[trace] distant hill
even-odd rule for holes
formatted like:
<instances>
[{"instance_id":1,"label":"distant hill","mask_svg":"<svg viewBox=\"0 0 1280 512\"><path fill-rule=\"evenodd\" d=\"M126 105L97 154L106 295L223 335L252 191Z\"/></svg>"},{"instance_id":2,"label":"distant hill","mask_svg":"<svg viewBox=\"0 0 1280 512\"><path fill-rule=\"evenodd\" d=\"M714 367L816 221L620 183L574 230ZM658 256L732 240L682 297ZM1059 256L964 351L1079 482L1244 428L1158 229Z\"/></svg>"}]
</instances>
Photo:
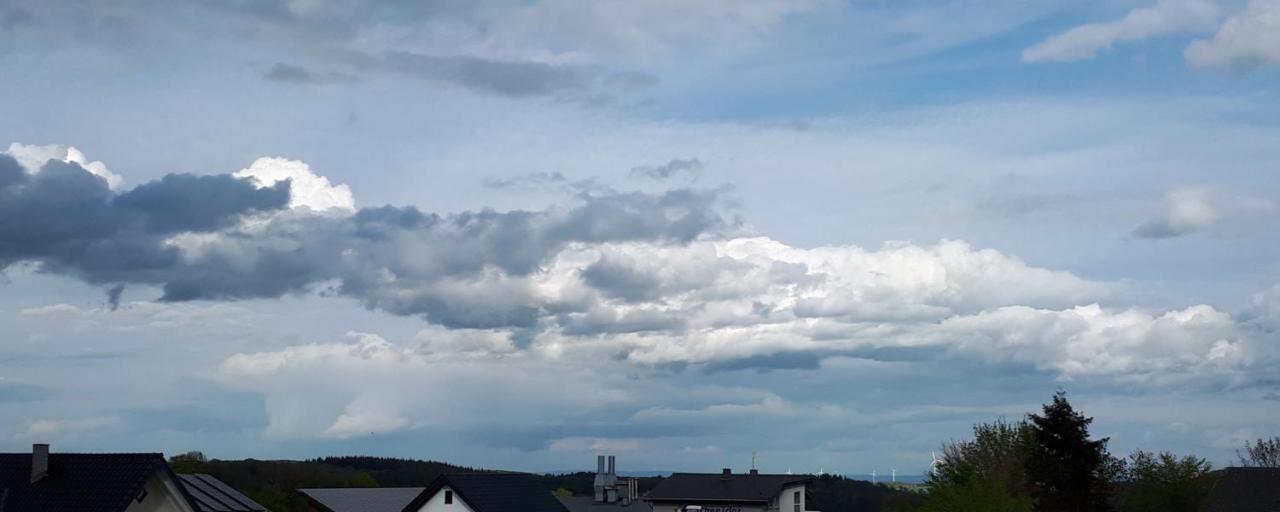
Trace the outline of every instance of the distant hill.
<instances>
[{"instance_id":1,"label":"distant hill","mask_svg":"<svg viewBox=\"0 0 1280 512\"><path fill-rule=\"evenodd\" d=\"M328 457L301 461L277 460L207 460L196 452L173 457L170 462L176 472L210 474L249 496L275 512L306 512L306 501L296 490L302 488L331 487L424 487L442 473L481 471L485 469L453 465L444 462L365 456ZM816 478L809 488L809 508L826 512L877 512L883 510L911 510L924 500L922 495L840 476L825 475ZM565 490L577 495L592 495L594 473L583 471L537 476L548 491ZM642 495L662 480L662 476L636 476Z\"/></svg>"}]
</instances>

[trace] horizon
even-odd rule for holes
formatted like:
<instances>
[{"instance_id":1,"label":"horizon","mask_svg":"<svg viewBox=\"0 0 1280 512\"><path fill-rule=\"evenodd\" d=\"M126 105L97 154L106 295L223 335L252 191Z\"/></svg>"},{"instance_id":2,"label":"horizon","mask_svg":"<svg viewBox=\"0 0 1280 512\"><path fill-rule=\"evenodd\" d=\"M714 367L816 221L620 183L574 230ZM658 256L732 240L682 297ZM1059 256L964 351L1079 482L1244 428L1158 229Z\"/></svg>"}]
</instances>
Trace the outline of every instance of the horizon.
<instances>
[{"instance_id":1,"label":"horizon","mask_svg":"<svg viewBox=\"0 0 1280 512\"><path fill-rule=\"evenodd\" d=\"M218 459L304 459L349 452L529 471L588 464L598 452L617 454L621 467L707 472L747 466L758 451L761 468L848 474L928 466L943 443L971 436L974 424L1033 414L1062 389L1114 455L1166 450L1230 467L1244 443L1280 432L1280 83L1280 3L1275 0L1163 0L1006 2L875 2L829 0L716 2L509 0L466 2L272 0L260 2L0 0L0 163L0 453L51 442L54 451L202 452Z\"/></svg>"}]
</instances>

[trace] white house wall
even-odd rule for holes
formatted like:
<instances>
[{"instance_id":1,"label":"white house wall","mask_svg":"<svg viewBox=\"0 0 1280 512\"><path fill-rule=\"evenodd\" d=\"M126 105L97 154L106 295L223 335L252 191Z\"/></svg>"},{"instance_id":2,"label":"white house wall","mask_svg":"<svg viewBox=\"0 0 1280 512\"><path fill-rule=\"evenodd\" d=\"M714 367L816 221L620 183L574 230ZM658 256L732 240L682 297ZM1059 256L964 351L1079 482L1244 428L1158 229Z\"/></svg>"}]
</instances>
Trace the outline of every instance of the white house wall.
<instances>
[{"instance_id":1,"label":"white house wall","mask_svg":"<svg viewBox=\"0 0 1280 512\"><path fill-rule=\"evenodd\" d=\"M136 496L125 512L194 512L182 496L175 482L164 472L158 472L147 481L144 487L147 494L145 499L141 502L136 501Z\"/></svg>"},{"instance_id":2,"label":"white house wall","mask_svg":"<svg viewBox=\"0 0 1280 512\"><path fill-rule=\"evenodd\" d=\"M453 504L445 504L445 491L454 491L448 486L444 486L435 493L422 507L418 509L418 512L474 512L472 508L467 504L463 500L455 491L453 494Z\"/></svg>"},{"instance_id":3,"label":"white house wall","mask_svg":"<svg viewBox=\"0 0 1280 512\"><path fill-rule=\"evenodd\" d=\"M779 506L779 512L794 512L796 502L794 493L799 492L799 511L806 512L805 501L805 485L786 486L781 493L778 500Z\"/></svg>"}]
</instances>

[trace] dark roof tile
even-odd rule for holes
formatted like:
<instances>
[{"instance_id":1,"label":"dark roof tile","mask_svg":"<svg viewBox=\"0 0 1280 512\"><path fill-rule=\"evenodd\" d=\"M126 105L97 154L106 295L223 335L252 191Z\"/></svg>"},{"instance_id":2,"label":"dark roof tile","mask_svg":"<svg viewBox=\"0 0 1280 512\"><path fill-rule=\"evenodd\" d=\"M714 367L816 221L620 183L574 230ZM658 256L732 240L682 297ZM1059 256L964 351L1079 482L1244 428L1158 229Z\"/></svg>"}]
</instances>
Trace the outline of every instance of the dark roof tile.
<instances>
[{"instance_id":1,"label":"dark roof tile","mask_svg":"<svg viewBox=\"0 0 1280 512\"><path fill-rule=\"evenodd\" d=\"M1233 467L1225 469L1201 507L1200 512L1280 512L1280 468L1262 468Z\"/></svg>"},{"instance_id":2,"label":"dark roof tile","mask_svg":"<svg viewBox=\"0 0 1280 512\"><path fill-rule=\"evenodd\" d=\"M781 492L784 487L809 481L811 477L795 475L757 474L734 474L727 477L721 474L674 473L657 485L644 499L648 501L729 501L766 502Z\"/></svg>"},{"instance_id":3,"label":"dark roof tile","mask_svg":"<svg viewBox=\"0 0 1280 512\"><path fill-rule=\"evenodd\" d=\"M564 505L559 501L531 475L525 473L492 472L488 473L458 473L441 475L401 511L416 511L439 490L447 485L475 512L568 512Z\"/></svg>"},{"instance_id":4,"label":"dark roof tile","mask_svg":"<svg viewBox=\"0 0 1280 512\"><path fill-rule=\"evenodd\" d=\"M269 512L265 507L213 477L205 474L185 474L178 475L187 492L196 503L200 512Z\"/></svg>"},{"instance_id":5,"label":"dark roof tile","mask_svg":"<svg viewBox=\"0 0 1280 512\"><path fill-rule=\"evenodd\" d=\"M0 510L9 511L73 512L123 512L141 492L147 481L159 471L169 472L164 456L158 453L123 453L101 454L59 453L49 454L49 473L35 483L31 483L31 453L0 454L0 497L3 501Z\"/></svg>"},{"instance_id":6,"label":"dark roof tile","mask_svg":"<svg viewBox=\"0 0 1280 512\"><path fill-rule=\"evenodd\" d=\"M298 490L314 504L318 505L329 512L399 512L410 502L423 491L423 487L406 487L404 488L338 488L300 489Z\"/></svg>"}]
</instances>

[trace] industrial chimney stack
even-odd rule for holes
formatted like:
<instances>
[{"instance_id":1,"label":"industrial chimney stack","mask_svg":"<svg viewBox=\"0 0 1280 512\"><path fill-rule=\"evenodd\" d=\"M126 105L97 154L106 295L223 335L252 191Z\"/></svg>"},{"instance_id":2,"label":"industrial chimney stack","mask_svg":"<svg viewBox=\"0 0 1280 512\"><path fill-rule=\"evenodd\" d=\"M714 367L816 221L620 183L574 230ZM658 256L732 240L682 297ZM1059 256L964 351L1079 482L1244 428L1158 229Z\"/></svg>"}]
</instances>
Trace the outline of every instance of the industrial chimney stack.
<instances>
[{"instance_id":1,"label":"industrial chimney stack","mask_svg":"<svg viewBox=\"0 0 1280 512\"><path fill-rule=\"evenodd\" d=\"M637 481L633 479L619 479L617 475L616 457L612 455L598 455L597 460L597 469L594 481L594 501L598 504L604 504L621 503L626 506L638 499L638 492Z\"/></svg>"}]
</instances>

